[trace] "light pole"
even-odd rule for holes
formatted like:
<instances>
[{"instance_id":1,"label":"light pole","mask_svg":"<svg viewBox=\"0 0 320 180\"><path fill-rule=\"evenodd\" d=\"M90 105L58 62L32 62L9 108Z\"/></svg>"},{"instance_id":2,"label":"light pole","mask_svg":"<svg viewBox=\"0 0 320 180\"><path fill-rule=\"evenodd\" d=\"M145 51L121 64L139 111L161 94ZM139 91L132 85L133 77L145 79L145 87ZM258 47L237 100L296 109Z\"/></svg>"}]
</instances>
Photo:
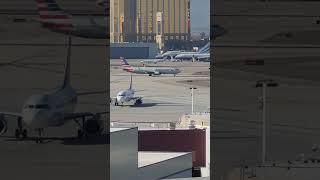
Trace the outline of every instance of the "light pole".
<instances>
[{"instance_id":1,"label":"light pole","mask_svg":"<svg viewBox=\"0 0 320 180\"><path fill-rule=\"evenodd\" d=\"M195 87L191 87L188 89L191 89L191 93L192 103L192 116L194 113L194 89L198 89Z\"/></svg>"},{"instance_id":2,"label":"light pole","mask_svg":"<svg viewBox=\"0 0 320 180\"><path fill-rule=\"evenodd\" d=\"M261 81L257 81L256 85L257 89L258 87L262 87L262 155L262 164L265 164L266 160L266 135L267 131L266 126L267 126L266 117L266 93L267 87L277 87L278 85L278 83L277 83L272 80L259 80Z\"/></svg>"}]
</instances>

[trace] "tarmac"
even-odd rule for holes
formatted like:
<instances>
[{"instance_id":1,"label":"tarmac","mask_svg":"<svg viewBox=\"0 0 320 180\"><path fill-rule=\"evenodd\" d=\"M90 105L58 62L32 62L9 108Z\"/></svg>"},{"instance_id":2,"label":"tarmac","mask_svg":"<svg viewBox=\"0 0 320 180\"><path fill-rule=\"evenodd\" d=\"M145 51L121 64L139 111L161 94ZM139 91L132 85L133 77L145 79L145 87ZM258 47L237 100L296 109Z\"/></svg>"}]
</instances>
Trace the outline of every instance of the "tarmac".
<instances>
[{"instance_id":1,"label":"tarmac","mask_svg":"<svg viewBox=\"0 0 320 180\"><path fill-rule=\"evenodd\" d=\"M138 106L123 106L125 107L110 105L110 115L111 121L124 122L177 122L182 114L191 114L191 92L190 87L198 87L194 92L194 112L204 112L209 110L210 100L210 89L209 85L210 79L208 75L198 74L197 72L209 72L209 62L170 62L166 61L150 65L148 66L162 66L179 68L182 72L176 75L177 76L163 74L158 76L150 76L147 74L133 74L133 89L136 91L135 96L143 96L143 104ZM120 67L120 59L112 59L110 62L111 73L110 74L110 96L115 97L118 92L129 88L130 78L130 73L123 71ZM143 66L138 59L129 59L128 64L135 66Z\"/></svg>"}]
</instances>

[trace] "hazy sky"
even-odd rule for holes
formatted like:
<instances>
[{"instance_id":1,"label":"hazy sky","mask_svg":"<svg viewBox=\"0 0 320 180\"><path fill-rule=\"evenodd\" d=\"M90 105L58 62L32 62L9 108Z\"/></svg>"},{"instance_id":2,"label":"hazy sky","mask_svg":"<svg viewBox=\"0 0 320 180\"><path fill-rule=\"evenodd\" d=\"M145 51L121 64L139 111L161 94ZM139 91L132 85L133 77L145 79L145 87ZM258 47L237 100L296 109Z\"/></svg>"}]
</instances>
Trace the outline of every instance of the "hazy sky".
<instances>
[{"instance_id":1,"label":"hazy sky","mask_svg":"<svg viewBox=\"0 0 320 180\"><path fill-rule=\"evenodd\" d=\"M191 2L190 8L191 10L191 33L200 32L202 32L209 33L210 29L210 0L190 0Z\"/></svg>"}]
</instances>

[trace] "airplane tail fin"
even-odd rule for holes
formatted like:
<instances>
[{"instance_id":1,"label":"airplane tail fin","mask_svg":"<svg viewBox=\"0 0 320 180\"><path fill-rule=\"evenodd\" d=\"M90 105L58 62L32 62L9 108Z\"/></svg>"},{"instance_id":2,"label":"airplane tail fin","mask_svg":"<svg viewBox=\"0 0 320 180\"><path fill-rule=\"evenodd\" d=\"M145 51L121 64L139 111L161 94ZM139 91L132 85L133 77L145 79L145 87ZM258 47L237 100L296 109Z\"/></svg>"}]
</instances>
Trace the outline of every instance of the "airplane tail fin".
<instances>
[{"instance_id":1,"label":"airplane tail fin","mask_svg":"<svg viewBox=\"0 0 320 180\"><path fill-rule=\"evenodd\" d=\"M70 68L71 64L70 63L71 55L71 51L72 41L71 36L68 36L68 46L67 57L65 65L64 79L63 83L62 88L64 88L69 85L70 85L70 72L71 74L70 70L71 66Z\"/></svg>"},{"instance_id":2,"label":"airplane tail fin","mask_svg":"<svg viewBox=\"0 0 320 180\"><path fill-rule=\"evenodd\" d=\"M127 65L125 66L129 65L129 64L125 58L124 57L120 57L121 62L121 66Z\"/></svg>"},{"instance_id":3,"label":"airplane tail fin","mask_svg":"<svg viewBox=\"0 0 320 180\"><path fill-rule=\"evenodd\" d=\"M56 2L55 0L35 0L37 4L38 14L39 12L40 22L41 22L43 26L50 28L54 30L68 30L73 27L72 26L71 15L63 11L60 7Z\"/></svg>"},{"instance_id":4,"label":"airplane tail fin","mask_svg":"<svg viewBox=\"0 0 320 180\"><path fill-rule=\"evenodd\" d=\"M121 62L120 65L121 63L121 68L125 71L132 72L133 71L133 67L130 65L129 64L125 58L121 57L120 58Z\"/></svg>"}]
</instances>

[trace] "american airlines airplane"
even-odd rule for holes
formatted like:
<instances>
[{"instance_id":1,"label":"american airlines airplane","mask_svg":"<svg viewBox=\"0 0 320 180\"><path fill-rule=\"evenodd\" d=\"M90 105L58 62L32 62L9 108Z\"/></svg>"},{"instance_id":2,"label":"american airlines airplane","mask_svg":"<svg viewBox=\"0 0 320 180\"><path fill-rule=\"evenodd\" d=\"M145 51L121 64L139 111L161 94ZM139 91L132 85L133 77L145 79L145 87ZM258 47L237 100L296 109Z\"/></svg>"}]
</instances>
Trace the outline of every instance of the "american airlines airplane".
<instances>
[{"instance_id":1,"label":"american airlines airplane","mask_svg":"<svg viewBox=\"0 0 320 180\"><path fill-rule=\"evenodd\" d=\"M30 96L25 102L23 107L21 113L11 112L0 112L0 135L6 133L7 129L7 123L6 116L17 117L17 127L15 130L15 137L18 139L25 139L28 135L28 129L34 130L38 132L36 139L37 144L42 142L42 135L44 128L56 126L61 126L72 119L79 125L78 134L78 138L92 134L100 133L103 129L103 123L100 119L100 115L107 112L101 112L97 113L87 112L76 113L75 110L77 103L78 96L83 95L102 93L100 92L91 92L77 93L72 87L70 81L70 70L71 66L70 62L71 54L71 37L69 37L68 55L66 61L63 84L62 82L61 87L51 92L47 92ZM89 119L85 118L89 117Z\"/></svg>"},{"instance_id":2,"label":"american airlines airplane","mask_svg":"<svg viewBox=\"0 0 320 180\"><path fill-rule=\"evenodd\" d=\"M132 88L132 75L131 73L131 77L129 89L121 91L118 92L116 97L114 98L113 99L113 103L116 107L117 106L121 105L122 106L128 103L133 103L133 105L138 105L142 104L142 98L144 97L135 97L134 95L135 91Z\"/></svg>"},{"instance_id":3,"label":"american airlines airplane","mask_svg":"<svg viewBox=\"0 0 320 180\"><path fill-rule=\"evenodd\" d=\"M44 27L52 31L66 34L85 38L100 39L107 39L108 33L107 20L104 18L101 19L103 23L98 24L92 17L85 17L87 18L79 17L75 17L63 11L56 2L55 0L36 0L38 10L39 14L39 18L38 20L42 25Z\"/></svg>"},{"instance_id":4,"label":"american airlines airplane","mask_svg":"<svg viewBox=\"0 0 320 180\"><path fill-rule=\"evenodd\" d=\"M175 76L179 73L182 71L176 68L168 67L145 67L147 66L139 67L134 67L130 65L129 64L123 57L120 57L121 63L121 68L125 71L138 74L149 74L149 76L159 75L164 74L172 74Z\"/></svg>"}]
</instances>

